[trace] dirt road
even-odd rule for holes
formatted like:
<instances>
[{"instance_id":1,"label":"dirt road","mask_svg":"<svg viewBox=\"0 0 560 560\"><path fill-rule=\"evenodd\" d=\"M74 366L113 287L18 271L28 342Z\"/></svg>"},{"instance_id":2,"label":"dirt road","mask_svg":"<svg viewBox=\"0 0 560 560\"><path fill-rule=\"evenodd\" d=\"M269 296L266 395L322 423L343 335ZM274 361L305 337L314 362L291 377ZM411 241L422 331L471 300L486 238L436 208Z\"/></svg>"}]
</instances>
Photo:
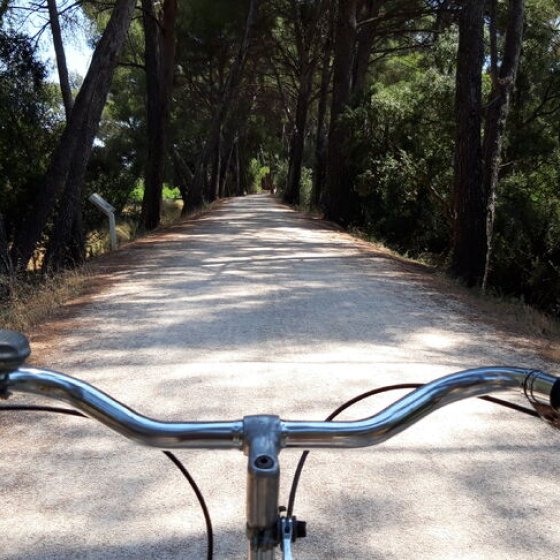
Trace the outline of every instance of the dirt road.
<instances>
[{"instance_id":1,"label":"dirt road","mask_svg":"<svg viewBox=\"0 0 560 560\"><path fill-rule=\"evenodd\" d=\"M322 419L344 400L378 385L400 382L421 382L468 367L497 364L552 368L486 323L468 305L439 289L437 280L317 221L312 221L265 196L227 200L199 218L126 247L112 257L112 281L62 323L48 327L60 333L41 354L51 367L85 379L147 415L174 420L235 419L253 413L275 413L286 419ZM294 512L309 523L309 537L297 544L297 559L478 559L525 560L557 557L560 546L560 531L555 514L560 508L560 436L539 422L475 400L440 411L382 447L355 451L311 453ZM0 557L11 560L116 559L205 559L204 525L191 491L161 453L134 446L87 420L19 414L17 421L3 417L3 455L0 470L2 511ZM179 452L206 496L214 521L217 559L244 558L244 456L237 451L208 452ZM284 503L298 453L285 451L282 455ZM383 398L357 406L344 417L357 418L372 414L386 402Z\"/></svg>"}]
</instances>

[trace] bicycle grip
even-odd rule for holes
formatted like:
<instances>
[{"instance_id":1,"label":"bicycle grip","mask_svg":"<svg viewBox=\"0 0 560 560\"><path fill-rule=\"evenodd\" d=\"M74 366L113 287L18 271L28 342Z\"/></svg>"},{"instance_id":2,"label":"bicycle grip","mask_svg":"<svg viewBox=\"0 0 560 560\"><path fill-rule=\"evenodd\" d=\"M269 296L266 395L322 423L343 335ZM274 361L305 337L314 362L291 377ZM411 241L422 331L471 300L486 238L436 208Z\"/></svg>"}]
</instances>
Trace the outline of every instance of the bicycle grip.
<instances>
[{"instance_id":1,"label":"bicycle grip","mask_svg":"<svg viewBox=\"0 0 560 560\"><path fill-rule=\"evenodd\" d=\"M18 332L0 329L0 372L4 371L8 371L16 369L23 364L31 352L28 340L26 336Z\"/></svg>"}]
</instances>

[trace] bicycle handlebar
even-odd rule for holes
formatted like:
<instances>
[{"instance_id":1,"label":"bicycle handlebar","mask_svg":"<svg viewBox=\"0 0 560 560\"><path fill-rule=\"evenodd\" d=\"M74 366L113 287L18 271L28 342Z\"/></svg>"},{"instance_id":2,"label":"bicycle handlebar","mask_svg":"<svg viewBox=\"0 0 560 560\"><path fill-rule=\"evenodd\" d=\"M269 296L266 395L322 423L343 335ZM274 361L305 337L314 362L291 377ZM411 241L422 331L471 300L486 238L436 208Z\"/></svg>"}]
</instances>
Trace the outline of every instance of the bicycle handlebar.
<instances>
[{"instance_id":1,"label":"bicycle handlebar","mask_svg":"<svg viewBox=\"0 0 560 560\"><path fill-rule=\"evenodd\" d=\"M249 416L232 421L190 422L162 422L142 415L89 384L61 373L23 366L29 351L28 341L23 335L0 330L0 398L8 398L11 391L35 394L66 402L86 415L98 420L113 430L143 445L168 449L176 448L241 449L248 455L247 498L247 534L251 559L270 560L274 557L274 547L281 542L286 543L285 529L296 523L295 517L279 517L279 469L278 454L281 448L289 447L312 448L346 448L376 445L394 436L437 409L466 398L513 390L521 390L543 419L560 429L560 379L540 371L519 368L493 367L466 370L438 379L418 388L373 416L359 420L329 422L281 420L278 416L267 415ZM288 544L293 537L291 528L288 532Z\"/></svg>"},{"instance_id":2,"label":"bicycle handlebar","mask_svg":"<svg viewBox=\"0 0 560 560\"><path fill-rule=\"evenodd\" d=\"M316 448L343 448L376 445L394 436L437 409L466 398L513 390L521 390L544 419L558 427L560 415L560 379L541 371L504 367L489 367L462 371L433 381L408 394L375 415L361 420L328 422L281 420L276 417L261 417L277 419L268 426L276 432L279 447ZM7 395L9 391L32 393L65 402L124 436L146 446L162 448L234 448L247 450L247 429L249 417L231 421L191 422L163 422L141 415L98 389L82 381L54 371L22 367L0 375L0 394Z\"/></svg>"}]
</instances>

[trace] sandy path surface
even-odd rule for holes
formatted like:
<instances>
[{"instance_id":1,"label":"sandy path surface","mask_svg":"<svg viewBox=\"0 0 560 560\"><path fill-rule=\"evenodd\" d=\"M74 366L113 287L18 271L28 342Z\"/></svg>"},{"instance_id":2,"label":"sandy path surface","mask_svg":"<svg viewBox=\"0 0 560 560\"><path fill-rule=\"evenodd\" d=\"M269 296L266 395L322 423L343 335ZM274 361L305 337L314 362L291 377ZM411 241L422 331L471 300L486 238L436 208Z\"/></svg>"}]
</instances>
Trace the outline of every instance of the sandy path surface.
<instances>
[{"instance_id":1,"label":"sandy path surface","mask_svg":"<svg viewBox=\"0 0 560 560\"><path fill-rule=\"evenodd\" d=\"M286 419L321 419L352 396L382 384L423 381L469 367L498 364L554 369L482 321L467 305L438 289L438 283L424 273L366 247L349 236L283 207L267 196L227 200L203 217L126 247L113 257L114 280L57 327L60 335L50 343L47 366L83 378L147 415L173 420L234 419L253 413L274 413ZM310 536L296 544L297 560L312 559L537 559L558 557L560 535L556 515L560 508L560 436L542 423L480 401L470 401L439 411L378 449L311 453L294 512L308 523ZM68 559L205 559L204 524L191 491L161 452L137 447L92 422L79 419L18 413L17 419L2 416L3 454L0 470L2 511L0 557L11 560ZM244 456L236 451L178 453L202 488L214 520L216 559L244 559ZM284 451L281 455L284 504L298 452ZM357 418L372 414L388 401L381 398L354 407L344 417Z\"/></svg>"}]
</instances>

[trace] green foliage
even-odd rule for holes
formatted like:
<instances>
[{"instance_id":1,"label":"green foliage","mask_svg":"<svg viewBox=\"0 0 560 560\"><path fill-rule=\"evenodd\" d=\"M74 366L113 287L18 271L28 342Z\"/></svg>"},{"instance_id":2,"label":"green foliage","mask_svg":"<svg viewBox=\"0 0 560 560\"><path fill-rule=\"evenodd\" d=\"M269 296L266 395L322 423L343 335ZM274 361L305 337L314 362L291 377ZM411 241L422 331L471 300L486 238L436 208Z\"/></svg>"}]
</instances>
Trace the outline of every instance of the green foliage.
<instances>
[{"instance_id":1,"label":"green foliage","mask_svg":"<svg viewBox=\"0 0 560 560\"><path fill-rule=\"evenodd\" d=\"M261 164L258 159L254 158L250 160L249 170L250 178L250 192L254 193L262 191L261 187L262 181L265 176L270 173L270 167L266 165Z\"/></svg>"},{"instance_id":2,"label":"green foliage","mask_svg":"<svg viewBox=\"0 0 560 560\"><path fill-rule=\"evenodd\" d=\"M423 55L413 54L389 60L384 65L386 81L376 83L368 103L346 114L354 131L353 160L358 170L355 187L363 199L367 230L394 248L415 255L431 252L442 253L447 247L450 224L450 186L452 182L453 131L452 127L454 79L450 50L451 35L442 35L443 46L437 46L432 53Z\"/></svg>"},{"instance_id":3,"label":"green foliage","mask_svg":"<svg viewBox=\"0 0 560 560\"><path fill-rule=\"evenodd\" d=\"M53 89L44 83L46 73L44 65L39 61L31 40L19 34L0 30L0 210L4 215L9 238L35 193L48 164L48 158L60 128L59 114L55 108L58 100L53 94Z\"/></svg>"},{"instance_id":4,"label":"green foliage","mask_svg":"<svg viewBox=\"0 0 560 560\"><path fill-rule=\"evenodd\" d=\"M558 167L560 163L560 152L556 152L554 159L530 174L512 173L502 182L497 216L495 245L492 272L492 284L507 294L521 295L526 302L554 313L560 314L560 198L557 192L551 192L552 181L558 182Z\"/></svg>"}]
</instances>

